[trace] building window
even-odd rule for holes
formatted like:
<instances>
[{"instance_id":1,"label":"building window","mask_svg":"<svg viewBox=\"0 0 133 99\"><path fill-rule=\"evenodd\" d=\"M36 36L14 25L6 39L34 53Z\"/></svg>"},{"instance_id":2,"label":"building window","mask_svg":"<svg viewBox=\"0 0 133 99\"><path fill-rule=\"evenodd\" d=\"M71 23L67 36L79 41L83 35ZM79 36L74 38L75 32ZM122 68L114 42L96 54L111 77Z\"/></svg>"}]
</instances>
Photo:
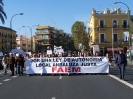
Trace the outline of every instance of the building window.
<instances>
[{"instance_id":1,"label":"building window","mask_svg":"<svg viewBox=\"0 0 133 99\"><path fill-rule=\"evenodd\" d=\"M55 30L52 30L52 33L55 33Z\"/></svg>"},{"instance_id":2,"label":"building window","mask_svg":"<svg viewBox=\"0 0 133 99\"><path fill-rule=\"evenodd\" d=\"M117 42L118 40L118 34L115 34L114 32L113 37L113 42Z\"/></svg>"},{"instance_id":3,"label":"building window","mask_svg":"<svg viewBox=\"0 0 133 99\"><path fill-rule=\"evenodd\" d=\"M43 38L49 38L49 36L47 35L43 35Z\"/></svg>"},{"instance_id":4,"label":"building window","mask_svg":"<svg viewBox=\"0 0 133 99\"><path fill-rule=\"evenodd\" d=\"M101 29L102 28L103 28L105 24L104 20L100 20L100 25L99 23Z\"/></svg>"},{"instance_id":5,"label":"building window","mask_svg":"<svg viewBox=\"0 0 133 99\"><path fill-rule=\"evenodd\" d=\"M44 29L43 32L49 32L48 29Z\"/></svg>"},{"instance_id":6,"label":"building window","mask_svg":"<svg viewBox=\"0 0 133 99\"><path fill-rule=\"evenodd\" d=\"M44 40L44 44L49 44L49 40Z\"/></svg>"},{"instance_id":7,"label":"building window","mask_svg":"<svg viewBox=\"0 0 133 99\"><path fill-rule=\"evenodd\" d=\"M114 28L118 27L118 20L113 20L113 24L112 24Z\"/></svg>"},{"instance_id":8,"label":"building window","mask_svg":"<svg viewBox=\"0 0 133 99\"><path fill-rule=\"evenodd\" d=\"M128 28L128 21L127 20L123 20L123 28Z\"/></svg>"},{"instance_id":9,"label":"building window","mask_svg":"<svg viewBox=\"0 0 133 99\"><path fill-rule=\"evenodd\" d=\"M100 36L100 43L106 42L105 41L105 34L101 33Z\"/></svg>"}]
</instances>

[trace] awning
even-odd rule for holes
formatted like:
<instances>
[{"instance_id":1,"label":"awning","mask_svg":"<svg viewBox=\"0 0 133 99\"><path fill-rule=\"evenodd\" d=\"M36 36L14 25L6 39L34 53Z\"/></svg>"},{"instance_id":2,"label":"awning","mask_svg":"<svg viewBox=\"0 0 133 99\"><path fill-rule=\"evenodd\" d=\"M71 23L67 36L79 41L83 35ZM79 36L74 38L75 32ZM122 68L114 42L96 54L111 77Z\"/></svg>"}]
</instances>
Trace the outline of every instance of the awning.
<instances>
[{"instance_id":1,"label":"awning","mask_svg":"<svg viewBox=\"0 0 133 99\"><path fill-rule=\"evenodd\" d=\"M122 48L113 48L114 51L125 50ZM112 48L107 48L107 51L112 51Z\"/></svg>"}]
</instances>

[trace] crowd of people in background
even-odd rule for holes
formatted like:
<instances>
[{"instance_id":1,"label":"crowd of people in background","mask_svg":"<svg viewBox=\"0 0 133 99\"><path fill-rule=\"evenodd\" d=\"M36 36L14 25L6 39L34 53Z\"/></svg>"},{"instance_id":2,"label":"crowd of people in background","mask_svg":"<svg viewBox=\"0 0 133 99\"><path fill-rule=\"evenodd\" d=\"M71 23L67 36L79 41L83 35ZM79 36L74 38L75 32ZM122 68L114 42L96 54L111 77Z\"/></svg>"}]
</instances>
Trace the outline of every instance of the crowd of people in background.
<instances>
[{"instance_id":1,"label":"crowd of people in background","mask_svg":"<svg viewBox=\"0 0 133 99\"><path fill-rule=\"evenodd\" d=\"M11 76L13 76L19 74L17 75L22 76L23 74L23 69L25 66L25 59L30 58L36 58L51 57L88 57L95 56L93 57L104 56L102 55L98 52L95 52L94 56L92 53L85 53L79 52L77 53L66 53L50 54L50 55L43 53L34 53L31 55L27 54L24 56L21 54L11 54L9 55L5 54L5 55L0 57L1 64L4 68L3 67L4 73L5 76L7 73L7 69L10 68L11 72ZM126 60L125 54L122 53L122 51L118 51L121 53L116 53L115 56L115 60L116 58L115 62L118 66L120 71L119 70L120 75L120 79L122 79L123 78L124 80L124 68L122 64L127 64L127 61L122 61L125 60ZM106 53L105 57L108 59L109 65L110 67L112 62L112 57L108 54L110 53ZM117 56L121 55L121 54L125 56L123 56L118 58ZM121 64L120 62L121 59Z\"/></svg>"}]
</instances>

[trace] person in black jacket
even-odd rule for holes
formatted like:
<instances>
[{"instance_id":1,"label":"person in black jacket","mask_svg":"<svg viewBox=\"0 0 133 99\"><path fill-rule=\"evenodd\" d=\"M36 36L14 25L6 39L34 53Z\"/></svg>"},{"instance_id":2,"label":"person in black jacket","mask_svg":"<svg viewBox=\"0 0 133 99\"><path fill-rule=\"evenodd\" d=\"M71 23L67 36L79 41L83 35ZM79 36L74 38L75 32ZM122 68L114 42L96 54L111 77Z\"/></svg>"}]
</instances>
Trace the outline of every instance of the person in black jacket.
<instances>
[{"instance_id":1,"label":"person in black jacket","mask_svg":"<svg viewBox=\"0 0 133 99\"><path fill-rule=\"evenodd\" d=\"M11 76L14 76L14 69L15 63L15 59L13 55L14 54L11 54L9 59L8 63L10 67L11 72L12 72Z\"/></svg>"},{"instance_id":2,"label":"person in black jacket","mask_svg":"<svg viewBox=\"0 0 133 99\"><path fill-rule=\"evenodd\" d=\"M16 60L17 68L17 72L19 75L19 76L23 75L23 65L24 59L20 53Z\"/></svg>"},{"instance_id":3,"label":"person in black jacket","mask_svg":"<svg viewBox=\"0 0 133 99\"><path fill-rule=\"evenodd\" d=\"M119 65L118 66L119 70L120 79L125 80L124 78L125 66L127 66L127 59L125 55L122 50L120 50L118 55L117 56L115 60L115 64Z\"/></svg>"}]
</instances>

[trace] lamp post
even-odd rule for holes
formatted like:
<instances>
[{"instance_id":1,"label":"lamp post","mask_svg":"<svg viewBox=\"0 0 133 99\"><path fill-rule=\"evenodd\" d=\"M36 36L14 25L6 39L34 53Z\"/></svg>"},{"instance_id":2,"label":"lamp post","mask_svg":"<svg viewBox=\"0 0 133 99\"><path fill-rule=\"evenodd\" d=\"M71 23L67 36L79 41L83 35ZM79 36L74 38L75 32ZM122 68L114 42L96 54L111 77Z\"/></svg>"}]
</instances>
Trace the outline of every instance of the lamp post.
<instances>
[{"instance_id":1,"label":"lamp post","mask_svg":"<svg viewBox=\"0 0 133 99\"><path fill-rule=\"evenodd\" d=\"M31 53L32 51L32 27L37 26L39 26L39 23L38 25L34 25L30 27L31 26L21 26L24 27L28 27L30 29L31 37Z\"/></svg>"},{"instance_id":2,"label":"lamp post","mask_svg":"<svg viewBox=\"0 0 133 99\"><path fill-rule=\"evenodd\" d=\"M112 26L112 50L113 60L114 58L114 31Z\"/></svg>"},{"instance_id":3,"label":"lamp post","mask_svg":"<svg viewBox=\"0 0 133 99\"><path fill-rule=\"evenodd\" d=\"M12 21L13 17L15 17L17 15L23 15L23 13L21 13L13 15L10 21L10 25L11 33L12 35ZM11 37L11 42L12 40L11 44L11 48L12 50L12 46L13 40L12 42L13 34Z\"/></svg>"},{"instance_id":4,"label":"lamp post","mask_svg":"<svg viewBox=\"0 0 133 99\"><path fill-rule=\"evenodd\" d=\"M129 47L133 46L132 45L130 32L130 9L129 8L125 3L121 2L114 2L114 4L120 3L125 5L127 7L128 11L128 22L129 28L128 26L129 30ZM130 61L132 61L131 48L130 50Z\"/></svg>"}]
</instances>

